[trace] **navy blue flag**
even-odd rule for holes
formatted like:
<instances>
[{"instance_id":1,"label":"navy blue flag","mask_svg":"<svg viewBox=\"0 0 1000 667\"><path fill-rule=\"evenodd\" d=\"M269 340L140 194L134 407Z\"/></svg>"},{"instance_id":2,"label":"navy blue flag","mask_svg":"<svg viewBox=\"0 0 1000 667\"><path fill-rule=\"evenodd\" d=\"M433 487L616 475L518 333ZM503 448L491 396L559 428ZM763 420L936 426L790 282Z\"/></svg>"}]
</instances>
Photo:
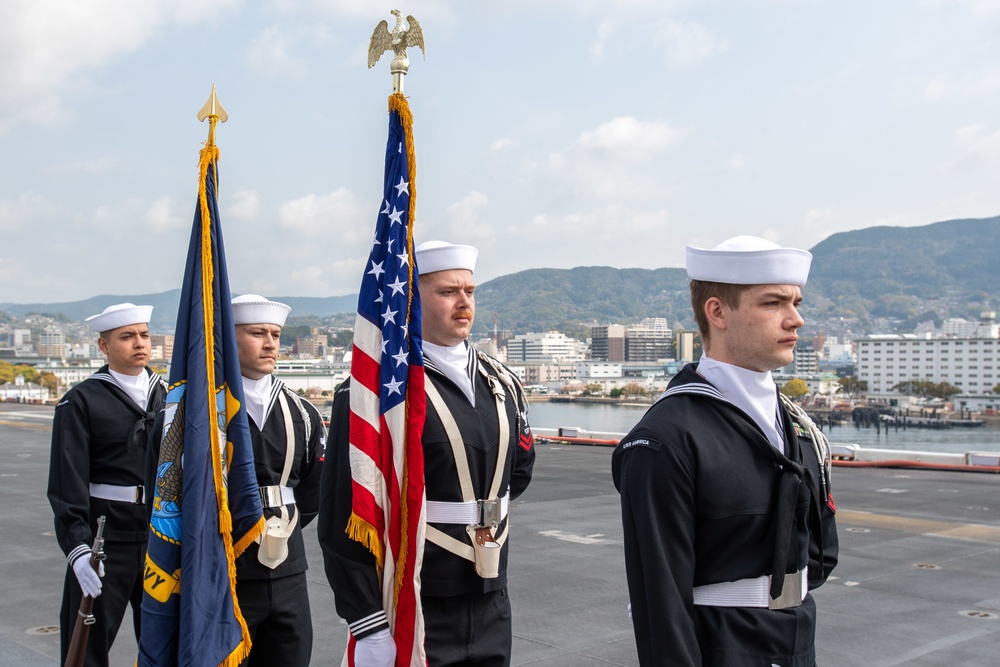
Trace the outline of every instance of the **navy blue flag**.
<instances>
[{"instance_id":1,"label":"navy blue flag","mask_svg":"<svg viewBox=\"0 0 1000 667\"><path fill-rule=\"evenodd\" d=\"M235 667L250 653L251 640L235 594L235 558L263 532L263 520L242 386L217 198L217 171L218 149L213 142L215 115L209 140L201 153L200 183L179 308L161 448L157 468L145 570L139 665L163 667L219 665Z\"/></svg>"}]
</instances>

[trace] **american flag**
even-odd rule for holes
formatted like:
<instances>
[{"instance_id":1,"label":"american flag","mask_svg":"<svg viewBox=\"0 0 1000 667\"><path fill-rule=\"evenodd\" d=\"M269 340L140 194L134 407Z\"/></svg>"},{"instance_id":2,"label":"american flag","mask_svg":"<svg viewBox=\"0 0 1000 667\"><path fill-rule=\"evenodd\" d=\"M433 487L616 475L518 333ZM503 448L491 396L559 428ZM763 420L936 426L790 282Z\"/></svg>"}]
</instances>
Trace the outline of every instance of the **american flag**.
<instances>
[{"instance_id":1,"label":"american flag","mask_svg":"<svg viewBox=\"0 0 1000 667\"><path fill-rule=\"evenodd\" d=\"M421 441L426 410L417 271L413 257L412 229L415 195L412 119L405 96L396 92L389 99L389 128L386 154L384 195L370 255L363 274L353 340L350 400L350 454L353 489L352 515L347 529L352 538L366 545L383 568L382 598L397 649L396 666L426 665L418 575L423 555L425 526L423 453ZM353 666L353 637L347 652Z\"/></svg>"}]
</instances>

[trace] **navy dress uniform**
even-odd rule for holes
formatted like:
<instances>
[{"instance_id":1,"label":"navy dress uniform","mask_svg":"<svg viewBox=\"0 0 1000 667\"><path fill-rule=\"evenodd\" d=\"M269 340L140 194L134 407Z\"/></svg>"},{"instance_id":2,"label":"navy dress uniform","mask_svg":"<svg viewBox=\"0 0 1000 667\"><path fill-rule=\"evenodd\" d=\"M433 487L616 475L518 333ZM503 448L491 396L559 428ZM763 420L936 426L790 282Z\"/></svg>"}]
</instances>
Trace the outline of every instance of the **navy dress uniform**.
<instances>
[{"instance_id":1,"label":"navy dress uniform","mask_svg":"<svg viewBox=\"0 0 1000 667\"><path fill-rule=\"evenodd\" d=\"M497 360L476 350L466 340L474 312L471 278L478 251L471 247L429 241L416 249L420 278L427 411L423 435L427 526L420 580L426 656L429 665L509 665L512 639L511 608L507 592L508 514L510 502L520 496L530 483L535 454L523 392L517 379ZM336 392L331 417L331 444L322 482L319 537L337 609L357 641L355 665L393 665L394 652L373 555L362 545L350 539L345 531L352 509L352 485L349 436L350 386L347 382ZM476 561L474 525L481 524L483 507L493 514L496 525L490 537L500 544L491 570ZM461 273L455 283L438 279L455 269Z\"/></svg>"},{"instance_id":2,"label":"navy dress uniform","mask_svg":"<svg viewBox=\"0 0 1000 667\"><path fill-rule=\"evenodd\" d=\"M318 513L320 475L326 444L326 426L314 405L298 395L273 375L279 351L281 331L291 307L250 293L232 299L233 316L256 473L265 521L265 533L236 559L236 590L240 608L252 640L251 654L240 664L255 667L306 667L311 661L313 630L305 573L308 567L302 530ZM163 417L162 412L155 425L149 461L157 462L161 444ZM154 484L156 463L149 464L148 484Z\"/></svg>"},{"instance_id":3,"label":"navy dress uniform","mask_svg":"<svg viewBox=\"0 0 1000 667\"><path fill-rule=\"evenodd\" d=\"M621 496L627 579L639 661L643 665L679 665L812 667L815 662L816 603L810 592L824 583L837 562L838 544L830 482L829 444L805 413L778 393L770 371L790 362L800 320L797 308L812 256L804 251L780 247L754 237L737 237L711 250L688 248L688 272L692 280L692 299L705 345L705 355L673 378L666 391L619 444L612 457L612 476Z\"/></svg>"},{"instance_id":4,"label":"navy dress uniform","mask_svg":"<svg viewBox=\"0 0 1000 667\"><path fill-rule=\"evenodd\" d=\"M135 637L140 637L140 611L147 526L144 504L144 469L146 458L147 428L163 404L167 385L146 367L150 350L148 324L153 308L128 303L111 306L86 321L102 336L98 341L110 362L69 391L55 407L47 494L54 513L56 539L68 560L60 617L61 659L65 657L83 594L95 597L94 608L95 623L91 626L85 659L86 666L108 665L108 653L124 617L127 605L131 605ZM104 576L99 578L88 562L99 516L106 516Z\"/></svg>"},{"instance_id":5,"label":"navy dress uniform","mask_svg":"<svg viewBox=\"0 0 1000 667\"><path fill-rule=\"evenodd\" d=\"M234 298L232 303L257 479L260 489L265 521L265 534L236 560L237 596L253 642L251 652L243 665L305 667L310 663L313 639L312 623L306 578L307 563L302 529L317 516L319 501L319 484L326 439L326 428L318 411L310 402L300 397L272 373L277 356L280 333L290 309L287 305L250 294Z\"/></svg>"}]
</instances>

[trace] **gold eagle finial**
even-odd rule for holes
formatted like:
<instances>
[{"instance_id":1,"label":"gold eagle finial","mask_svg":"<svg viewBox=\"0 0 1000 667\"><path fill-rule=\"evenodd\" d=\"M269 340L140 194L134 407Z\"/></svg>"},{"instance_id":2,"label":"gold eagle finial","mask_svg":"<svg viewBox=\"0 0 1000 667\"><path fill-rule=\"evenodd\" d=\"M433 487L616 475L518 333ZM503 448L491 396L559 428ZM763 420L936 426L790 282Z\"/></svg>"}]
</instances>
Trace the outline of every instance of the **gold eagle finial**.
<instances>
[{"instance_id":1,"label":"gold eagle finial","mask_svg":"<svg viewBox=\"0 0 1000 667\"><path fill-rule=\"evenodd\" d=\"M394 92L402 93L402 81L408 70L409 62L406 51L407 47L419 47L426 59L426 54L422 29L419 23L413 16L407 16L405 22L400 11L393 8L391 12L396 18L396 23L392 31L388 31L388 23L385 19L379 23L374 30L370 42L368 53L368 67L372 68L380 58L382 53L392 49L395 55L390 64L390 70L393 75L394 83Z\"/></svg>"}]
</instances>

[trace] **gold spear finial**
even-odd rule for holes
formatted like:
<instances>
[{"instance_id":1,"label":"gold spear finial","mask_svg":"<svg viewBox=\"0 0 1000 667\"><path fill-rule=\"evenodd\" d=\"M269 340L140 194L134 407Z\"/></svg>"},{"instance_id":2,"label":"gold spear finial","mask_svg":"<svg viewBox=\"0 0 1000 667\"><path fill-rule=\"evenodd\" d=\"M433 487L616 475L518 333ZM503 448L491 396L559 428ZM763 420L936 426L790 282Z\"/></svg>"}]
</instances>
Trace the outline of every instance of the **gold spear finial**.
<instances>
[{"instance_id":1,"label":"gold spear finial","mask_svg":"<svg viewBox=\"0 0 1000 667\"><path fill-rule=\"evenodd\" d=\"M213 82L212 91L210 97L202 109L198 112L198 118L202 123L207 118L210 124L207 146L215 146L214 138L216 125L218 121L226 122L228 119L228 114L223 108L219 102L217 97L215 84Z\"/></svg>"},{"instance_id":2,"label":"gold spear finial","mask_svg":"<svg viewBox=\"0 0 1000 667\"><path fill-rule=\"evenodd\" d=\"M198 114L198 120L203 122L207 118L215 117L222 122L228 121L228 115L219 102L217 97L215 84L213 83L211 94L209 99Z\"/></svg>"}]
</instances>

